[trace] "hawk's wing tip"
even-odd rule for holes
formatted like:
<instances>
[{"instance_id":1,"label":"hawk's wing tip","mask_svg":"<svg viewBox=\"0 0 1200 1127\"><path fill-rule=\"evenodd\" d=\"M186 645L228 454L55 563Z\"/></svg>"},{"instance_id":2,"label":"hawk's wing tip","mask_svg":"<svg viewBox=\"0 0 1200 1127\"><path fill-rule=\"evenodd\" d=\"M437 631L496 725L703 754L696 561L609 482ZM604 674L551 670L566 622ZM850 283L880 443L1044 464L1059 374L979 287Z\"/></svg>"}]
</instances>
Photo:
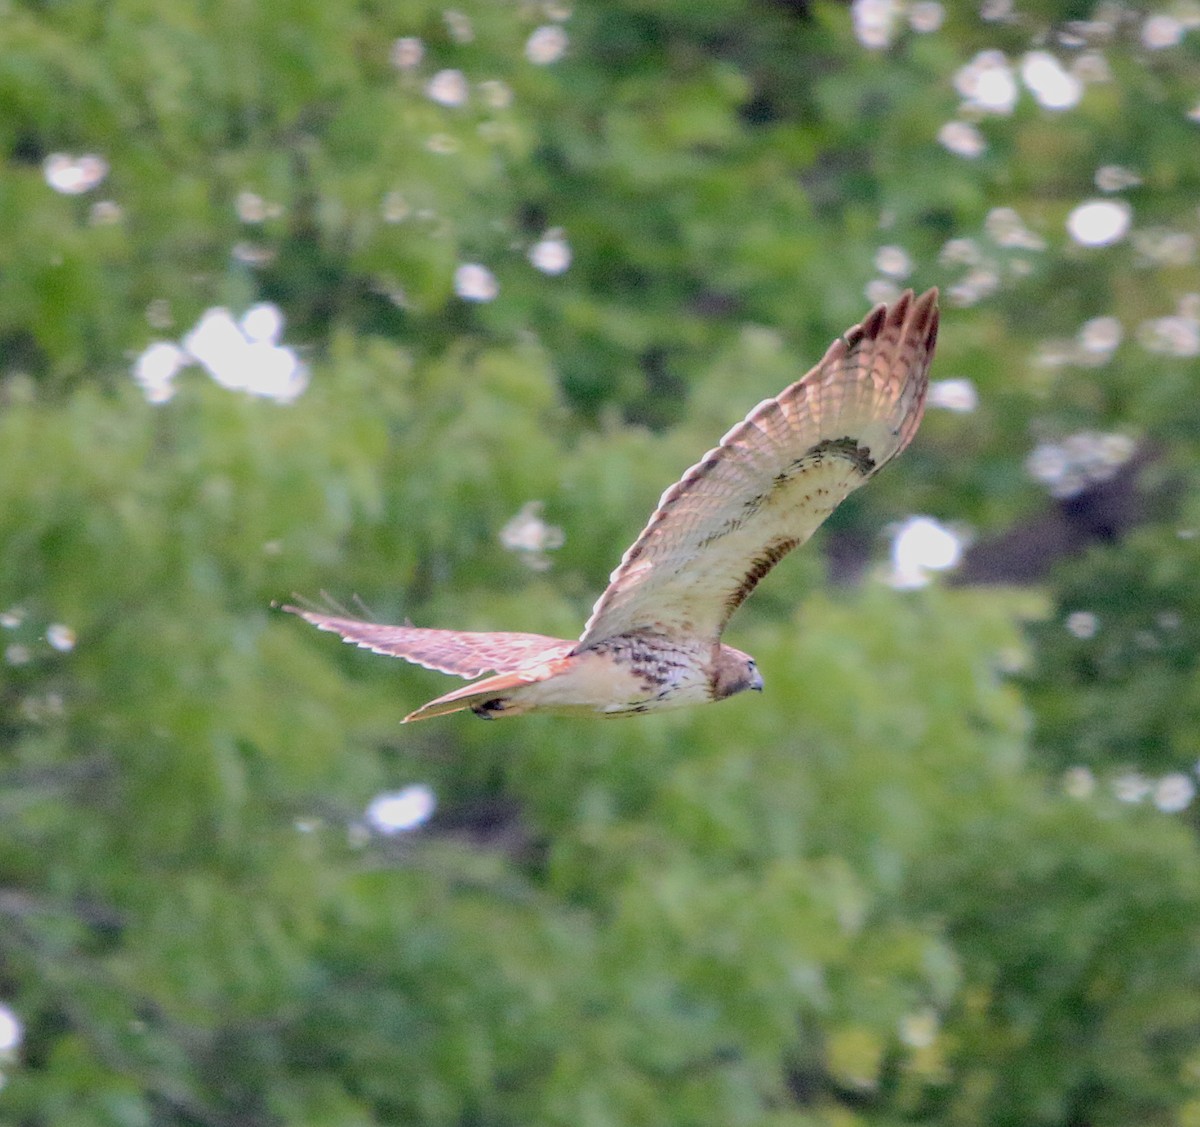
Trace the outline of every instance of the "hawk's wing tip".
<instances>
[{"instance_id":1,"label":"hawk's wing tip","mask_svg":"<svg viewBox=\"0 0 1200 1127\"><path fill-rule=\"evenodd\" d=\"M320 625L316 620L327 617L320 615L313 611L297 605L286 603L276 603L272 605L277 609L284 612L295 615L315 625Z\"/></svg>"},{"instance_id":2,"label":"hawk's wing tip","mask_svg":"<svg viewBox=\"0 0 1200 1127\"><path fill-rule=\"evenodd\" d=\"M913 313L921 316L937 314L940 296L939 288L935 286L925 291L915 299L913 306ZM907 292L911 294L912 290Z\"/></svg>"},{"instance_id":3,"label":"hawk's wing tip","mask_svg":"<svg viewBox=\"0 0 1200 1127\"><path fill-rule=\"evenodd\" d=\"M931 357L936 344L940 320L939 297L939 289L935 286L924 292L916 301L911 310L913 321L919 332L923 331L925 351Z\"/></svg>"}]
</instances>

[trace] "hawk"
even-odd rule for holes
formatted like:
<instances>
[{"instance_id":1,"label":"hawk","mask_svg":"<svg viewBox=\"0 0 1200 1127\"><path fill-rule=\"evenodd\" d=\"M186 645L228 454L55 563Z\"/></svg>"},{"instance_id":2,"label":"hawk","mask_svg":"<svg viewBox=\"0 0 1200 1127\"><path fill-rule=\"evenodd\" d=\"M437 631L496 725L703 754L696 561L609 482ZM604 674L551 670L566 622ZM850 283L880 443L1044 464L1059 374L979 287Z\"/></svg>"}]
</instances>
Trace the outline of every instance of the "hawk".
<instances>
[{"instance_id":1,"label":"hawk","mask_svg":"<svg viewBox=\"0 0 1200 1127\"><path fill-rule=\"evenodd\" d=\"M433 700L404 718L410 722L469 709L485 719L540 712L608 717L646 713L723 699L764 683L752 657L719 641L729 618L778 560L810 537L833 509L908 445L921 421L939 318L936 288L915 299L911 290L890 305L880 304L835 342L809 374L758 406L665 492L644 530L624 555L576 642L530 633L482 633L377 624L290 606L282 608L361 647L465 679L490 676Z\"/></svg>"}]
</instances>

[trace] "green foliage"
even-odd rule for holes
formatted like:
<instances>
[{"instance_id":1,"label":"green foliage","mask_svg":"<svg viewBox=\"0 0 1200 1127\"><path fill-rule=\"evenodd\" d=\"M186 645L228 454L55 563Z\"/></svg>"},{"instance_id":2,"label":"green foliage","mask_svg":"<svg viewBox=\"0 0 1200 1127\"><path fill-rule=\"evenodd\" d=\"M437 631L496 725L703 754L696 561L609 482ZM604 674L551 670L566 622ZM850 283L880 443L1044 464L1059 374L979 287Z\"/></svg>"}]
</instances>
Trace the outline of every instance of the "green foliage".
<instances>
[{"instance_id":1,"label":"green foliage","mask_svg":"<svg viewBox=\"0 0 1200 1127\"><path fill-rule=\"evenodd\" d=\"M291 3L10 3L0 68L0 1025L14 1015L21 1034L0 1056L0 1121L44 1125L571 1125L1193 1125L1200 1122L1200 851L1186 813L1198 757L1195 347L1194 30L1159 50L1142 13L1040 0L999 21L950 5L938 30L915 32L897 6L885 48L861 43L864 5L669 0L559 4ZM914 449L832 518L829 537L781 567L734 620L729 639L758 657L767 694L689 713L606 724L540 718L486 726L469 716L400 729L398 718L445 687L440 676L340 646L271 608L294 592L363 598L380 620L573 634L659 493L756 402L790 382L887 287L942 285L945 324L934 376L971 378L981 405L967 416L931 409ZM1146 450L1136 533L1066 562L1038 589L895 589L881 580L886 525L924 511L987 539L1051 505L1025 468L1030 449L1082 431L1119 432ZM154 340L182 340L208 308L274 303L311 380L292 403L229 388L192 363L147 398L129 372ZM1090 75L1077 106L1053 111L1024 89L1009 114L964 110L953 80L981 50L1002 49L1014 67L1035 47ZM439 811L423 830L388 836L364 815L372 797L419 782L434 789ZM1091 197L1128 201L1134 232L1108 247L1078 245L1063 223ZM505 549L501 529L531 501L564 540L541 555ZM52 154L100 154L109 171L86 191L55 190ZM849 544L868 558L858 587L832 586L819 548ZM936 139L951 119L978 127L987 149L970 159ZM456 270L484 265L498 288L489 301L456 292ZM1080 327L1107 314L1125 331L1110 348L1084 347ZM442 70L461 71L466 97L432 98L429 84ZM566 32L562 56L537 60L538 27ZM570 248L561 272L535 262L545 241ZM901 279L877 264L890 247L915 264ZM1115 190L1095 181L1113 164L1141 177Z\"/></svg>"},{"instance_id":2,"label":"green foliage","mask_svg":"<svg viewBox=\"0 0 1200 1127\"><path fill-rule=\"evenodd\" d=\"M1049 757L1063 767L1079 764L1095 767L1116 764L1156 771L1189 771L1200 758L1200 701L1197 663L1200 641L1196 634L1200 613L1195 577L1200 569L1200 554L1194 535L1185 527L1183 537L1167 524L1139 533L1119 549L1098 549L1064 575L1058 588L1055 614L1033 631L1039 661L1028 675L1028 696L1038 721L1038 744Z\"/></svg>"}]
</instances>

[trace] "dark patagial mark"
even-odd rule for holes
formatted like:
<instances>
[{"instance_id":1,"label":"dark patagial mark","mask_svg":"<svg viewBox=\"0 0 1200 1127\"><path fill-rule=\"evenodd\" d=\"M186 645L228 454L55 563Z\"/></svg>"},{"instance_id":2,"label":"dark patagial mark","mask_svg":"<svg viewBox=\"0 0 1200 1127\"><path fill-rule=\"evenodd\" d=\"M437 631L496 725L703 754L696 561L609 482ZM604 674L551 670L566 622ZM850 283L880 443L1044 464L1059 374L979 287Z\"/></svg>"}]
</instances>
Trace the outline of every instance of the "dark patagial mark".
<instances>
[{"instance_id":1,"label":"dark patagial mark","mask_svg":"<svg viewBox=\"0 0 1200 1127\"><path fill-rule=\"evenodd\" d=\"M774 482L777 487L785 484L807 465L820 465L826 457L838 457L850 462L856 471L866 478L877 468L869 447L859 445L855 439L848 436L841 438L824 440L810 448L803 456L794 460L782 471L774 476Z\"/></svg>"},{"instance_id":2,"label":"dark patagial mark","mask_svg":"<svg viewBox=\"0 0 1200 1127\"><path fill-rule=\"evenodd\" d=\"M871 455L870 447L859 446L855 439L847 436L837 439L827 439L810 448L806 455L815 459L818 463L827 455L844 458L849 461L860 474L867 477L877 466Z\"/></svg>"},{"instance_id":3,"label":"dark patagial mark","mask_svg":"<svg viewBox=\"0 0 1200 1127\"><path fill-rule=\"evenodd\" d=\"M779 538L768 543L765 547L762 554L753 560L745 576L738 587L726 600L726 617L732 614L776 563L785 555L799 544L799 538Z\"/></svg>"}]
</instances>

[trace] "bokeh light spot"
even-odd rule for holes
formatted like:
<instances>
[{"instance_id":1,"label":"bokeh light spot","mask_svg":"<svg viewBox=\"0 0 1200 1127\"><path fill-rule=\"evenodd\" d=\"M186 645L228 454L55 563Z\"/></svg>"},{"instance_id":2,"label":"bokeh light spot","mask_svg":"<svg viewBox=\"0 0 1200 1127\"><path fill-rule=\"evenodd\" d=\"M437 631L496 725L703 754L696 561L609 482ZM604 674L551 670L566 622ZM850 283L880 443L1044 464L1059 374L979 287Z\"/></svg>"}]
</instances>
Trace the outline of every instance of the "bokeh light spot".
<instances>
[{"instance_id":1,"label":"bokeh light spot","mask_svg":"<svg viewBox=\"0 0 1200 1127\"><path fill-rule=\"evenodd\" d=\"M950 529L933 518L925 516L913 516L895 529L892 544L892 568L889 580L891 585L902 589L922 587L930 582L931 572L952 569L962 560L963 540Z\"/></svg>"},{"instance_id":2,"label":"bokeh light spot","mask_svg":"<svg viewBox=\"0 0 1200 1127\"><path fill-rule=\"evenodd\" d=\"M530 36L525 45L525 56L532 62L538 65L547 65L558 61L566 52L569 42L568 34L562 27L553 24L540 26Z\"/></svg>"},{"instance_id":3,"label":"bokeh light spot","mask_svg":"<svg viewBox=\"0 0 1200 1127\"><path fill-rule=\"evenodd\" d=\"M1124 200L1090 200L1076 207L1069 215L1066 223L1068 232L1074 241L1084 246L1108 246L1120 241L1128 233L1132 218L1132 210Z\"/></svg>"},{"instance_id":4,"label":"bokeh light spot","mask_svg":"<svg viewBox=\"0 0 1200 1127\"><path fill-rule=\"evenodd\" d=\"M428 821L436 810L436 797L432 789L424 784L413 784L398 791L381 793L373 798L366 809L366 819L370 827L380 834L390 835L415 830Z\"/></svg>"},{"instance_id":5,"label":"bokeh light spot","mask_svg":"<svg viewBox=\"0 0 1200 1127\"><path fill-rule=\"evenodd\" d=\"M109 171L108 162L101 156L94 154L75 156L65 153L52 153L43 162L43 174L48 185L57 192L68 195L83 194L95 188L106 178Z\"/></svg>"},{"instance_id":6,"label":"bokeh light spot","mask_svg":"<svg viewBox=\"0 0 1200 1127\"><path fill-rule=\"evenodd\" d=\"M454 288L457 295L464 300L475 302L490 302L498 296L500 286L491 271L479 264L468 263L458 266L454 276Z\"/></svg>"}]
</instances>

